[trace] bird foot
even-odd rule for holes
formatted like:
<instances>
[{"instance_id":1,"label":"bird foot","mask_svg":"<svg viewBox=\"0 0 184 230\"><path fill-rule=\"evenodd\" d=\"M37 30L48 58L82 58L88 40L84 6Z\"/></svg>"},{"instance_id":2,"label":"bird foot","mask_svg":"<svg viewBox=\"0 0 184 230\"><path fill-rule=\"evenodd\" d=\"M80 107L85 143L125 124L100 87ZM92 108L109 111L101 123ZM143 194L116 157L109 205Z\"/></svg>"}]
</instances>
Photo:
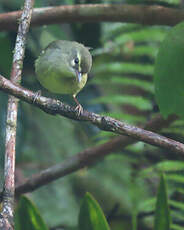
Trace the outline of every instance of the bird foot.
<instances>
[{"instance_id":1,"label":"bird foot","mask_svg":"<svg viewBox=\"0 0 184 230\"><path fill-rule=\"evenodd\" d=\"M78 104L75 109L75 111L76 111L78 116L80 116L83 112L83 107L79 104Z\"/></svg>"},{"instance_id":2,"label":"bird foot","mask_svg":"<svg viewBox=\"0 0 184 230\"><path fill-rule=\"evenodd\" d=\"M33 99L33 103L35 103L35 102L38 98L39 97L41 96L41 90L38 90L35 94Z\"/></svg>"}]
</instances>

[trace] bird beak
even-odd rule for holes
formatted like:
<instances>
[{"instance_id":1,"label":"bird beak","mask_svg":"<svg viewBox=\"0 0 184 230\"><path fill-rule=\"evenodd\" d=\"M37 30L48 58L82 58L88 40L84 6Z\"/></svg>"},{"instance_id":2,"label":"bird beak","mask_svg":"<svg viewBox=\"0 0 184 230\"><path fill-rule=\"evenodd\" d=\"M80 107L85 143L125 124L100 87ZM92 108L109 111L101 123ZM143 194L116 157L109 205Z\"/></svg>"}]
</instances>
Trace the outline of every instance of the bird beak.
<instances>
[{"instance_id":1,"label":"bird beak","mask_svg":"<svg viewBox=\"0 0 184 230\"><path fill-rule=\"evenodd\" d=\"M82 73L77 70L76 69L76 73L77 81L80 83L82 79Z\"/></svg>"}]
</instances>

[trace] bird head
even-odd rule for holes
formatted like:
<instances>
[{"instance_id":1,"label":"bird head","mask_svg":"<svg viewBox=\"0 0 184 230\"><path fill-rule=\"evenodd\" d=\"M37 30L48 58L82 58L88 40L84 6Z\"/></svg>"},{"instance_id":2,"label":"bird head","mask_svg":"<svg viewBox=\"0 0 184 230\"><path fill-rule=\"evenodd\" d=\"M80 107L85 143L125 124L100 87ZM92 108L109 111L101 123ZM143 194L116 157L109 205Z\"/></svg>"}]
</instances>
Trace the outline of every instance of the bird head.
<instances>
[{"instance_id":1,"label":"bird head","mask_svg":"<svg viewBox=\"0 0 184 230\"><path fill-rule=\"evenodd\" d=\"M82 76L89 73L92 65L92 58L88 48L79 43L75 42L72 42L71 50L68 61L70 66L73 70L74 71L76 76L76 80L80 83L82 79Z\"/></svg>"}]
</instances>

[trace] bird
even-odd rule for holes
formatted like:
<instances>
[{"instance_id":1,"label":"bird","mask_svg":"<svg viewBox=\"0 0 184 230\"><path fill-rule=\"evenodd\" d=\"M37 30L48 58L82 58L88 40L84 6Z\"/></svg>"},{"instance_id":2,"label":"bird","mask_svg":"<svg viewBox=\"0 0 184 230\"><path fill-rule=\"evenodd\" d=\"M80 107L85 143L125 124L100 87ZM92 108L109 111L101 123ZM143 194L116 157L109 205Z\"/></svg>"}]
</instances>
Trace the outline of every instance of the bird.
<instances>
[{"instance_id":1,"label":"bird","mask_svg":"<svg viewBox=\"0 0 184 230\"><path fill-rule=\"evenodd\" d=\"M83 111L83 107L78 101L76 97L77 95L82 89L85 85L87 81L88 75L91 69L92 65L92 57L89 51L90 47L86 47L82 44L75 41L57 40L50 43L41 53L35 62L35 70L37 78L41 85L49 91L53 93L60 94L65 94L72 95L74 100L77 105L75 109L80 115Z\"/></svg>"}]
</instances>

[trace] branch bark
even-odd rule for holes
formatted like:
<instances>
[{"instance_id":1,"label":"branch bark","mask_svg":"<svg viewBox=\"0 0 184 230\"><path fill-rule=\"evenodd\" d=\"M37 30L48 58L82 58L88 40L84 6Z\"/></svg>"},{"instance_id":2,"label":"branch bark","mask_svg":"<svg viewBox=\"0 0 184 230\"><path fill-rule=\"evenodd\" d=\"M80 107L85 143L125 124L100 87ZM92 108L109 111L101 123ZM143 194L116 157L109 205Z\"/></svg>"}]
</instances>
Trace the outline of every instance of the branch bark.
<instances>
[{"instance_id":1,"label":"branch bark","mask_svg":"<svg viewBox=\"0 0 184 230\"><path fill-rule=\"evenodd\" d=\"M137 23L145 25L168 25L172 26L184 20L184 10L178 9L174 9L156 5L148 6L150 5L140 5L118 4L88 4L82 5L72 5L64 6L50 7L40 8L34 9L31 24L31 26L37 26L62 23L82 22L80 23L89 22L118 22ZM12 12L0 14L0 31L8 31L17 29L18 19L21 15L21 11Z\"/></svg>"},{"instance_id":2,"label":"branch bark","mask_svg":"<svg viewBox=\"0 0 184 230\"><path fill-rule=\"evenodd\" d=\"M5 230L15 229L13 225L14 202L14 196L15 186L14 182L15 164L15 153L16 133L17 119L18 103L18 99L13 96L9 96L7 111L6 129L5 152L4 175L3 201L3 206L0 221L0 229ZM13 60L12 69L10 78L11 82L15 83L19 83L21 80L22 68L25 48L26 40L26 35L28 31L30 23L34 0L25 0L25 2L21 17L16 40L15 49Z\"/></svg>"},{"instance_id":3,"label":"branch bark","mask_svg":"<svg viewBox=\"0 0 184 230\"><path fill-rule=\"evenodd\" d=\"M19 196L24 193L31 192L59 178L61 178L76 171L92 164L113 152L114 153L121 149L121 150L127 146L136 142L135 140L129 137L124 137L120 136L111 140L106 143L92 148L86 149L86 150L75 155L67 159L61 163L44 170L28 179L26 182L16 187L15 194ZM161 130L162 128L167 127L175 120L176 120L176 116L170 116L168 119L164 120L161 116L157 116L157 117L153 119L145 125L145 129L157 131Z\"/></svg>"},{"instance_id":4,"label":"branch bark","mask_svg":"<svg viewBox=\"0 0 184 230\"><path fill-rule=\"evenodd\" d=\"M75 120L83 121L87 121L96 126L102 130L109 131L118 134L128 136L137 140L159 147L164 148L170 151L177 153L184 154L184 144L171 139L165 137L153 132L145 130L136 126L130 125L122 121L117 120L107 116L101 116L97 114L86 111L79 115L75 109L65 104L58 100L53 99L40 96L33 92L24 88L14 84L10 81L5 78L0 74L0 90L2 90L17 97L22 100L28 102L29 104L33 104L49 114L56 115L56 114Z\"/></svg>"}]
</instances>

